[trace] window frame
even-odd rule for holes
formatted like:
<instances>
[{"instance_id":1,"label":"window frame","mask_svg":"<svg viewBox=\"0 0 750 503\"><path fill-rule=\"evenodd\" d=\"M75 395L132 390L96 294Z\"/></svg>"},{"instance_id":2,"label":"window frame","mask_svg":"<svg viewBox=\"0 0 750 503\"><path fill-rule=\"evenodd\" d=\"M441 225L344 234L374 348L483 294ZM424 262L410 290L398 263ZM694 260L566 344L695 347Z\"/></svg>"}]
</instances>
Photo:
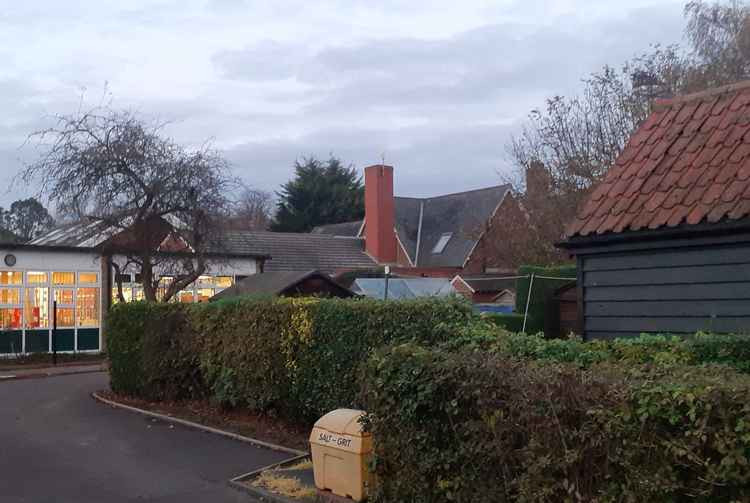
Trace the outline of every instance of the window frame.
<instances>
[{"instance_id":1,"label":"window frame","mask_svg":"<svg viewBox=\"0 0 750 503\"><path fill-rule=\"evenodd\" d=\"M440 237L431 250L431 254L436 255L442 254L453 236L453 232L443 232Z\"/></svg>"}]
</instances>

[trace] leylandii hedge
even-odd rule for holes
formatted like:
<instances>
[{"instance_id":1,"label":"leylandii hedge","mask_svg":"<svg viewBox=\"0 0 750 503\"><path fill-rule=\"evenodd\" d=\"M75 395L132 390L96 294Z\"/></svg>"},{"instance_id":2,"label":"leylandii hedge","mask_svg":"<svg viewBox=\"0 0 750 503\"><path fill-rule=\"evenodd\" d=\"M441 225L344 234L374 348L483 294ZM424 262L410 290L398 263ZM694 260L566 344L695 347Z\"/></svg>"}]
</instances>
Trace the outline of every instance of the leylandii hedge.
<instances>
[{"instance_id":1,"label":"leylandii hedge","mask_svg":"<svg viewBox=\"0 0 750 503\"><path fill-rule=\"evenodd\" d=\"M445 342L461 327L471 324L475 318L470 306L463 301L429 299L384 302L371 300L245 298L198 305L129 303L115 305L108 316L108 339L113 390L153 400L209 397L223 404L277 413L302 421L314 419L335 408L355 405L359 387L358 370L374 349L390 344L412 341L427 345Z\"/></svg>"},{"instance_id":2,"label":"leylandii hedge","mask_svg":"<svg viewBox=\"0 0 750 503\"><path fill-rule=\"evenodd\" d=\"M750 494L750 378L725 367L701 367L678 365L597 364L584 369L577 365L512 358L506 354L469 347L451 351L408 344L378 351L367 363L363 395L370 429L376 439L374 466L379 482L374 495L375 501L446 502L641 502L692 501L715 502L746 501Z\"/></svg>"}]
</instances>

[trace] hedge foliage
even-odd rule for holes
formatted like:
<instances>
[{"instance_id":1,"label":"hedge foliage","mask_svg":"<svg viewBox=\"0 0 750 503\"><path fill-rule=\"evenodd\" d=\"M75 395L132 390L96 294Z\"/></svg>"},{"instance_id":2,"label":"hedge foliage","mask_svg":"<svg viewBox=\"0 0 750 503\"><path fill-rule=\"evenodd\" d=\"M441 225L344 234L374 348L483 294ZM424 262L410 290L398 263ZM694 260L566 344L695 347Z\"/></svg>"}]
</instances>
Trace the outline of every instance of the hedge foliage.
<instances>
[{"instance_id":1,"label":"hedge foliage","mask_svg":"<svg viewBox=\"0 0 750 503\"><path fill-rule=\"evenodd\" d=\"M428 299L383 302L372 300L243 298L204 304L159 304L131 303L115 305L108 316L108 342L110 350L112 390L154 400L208 397L223 405L246 407L253 410L280 414L298 421L310 421L335 408L355 406L359 388L358 370L374 349L387 345L411 341L426 345L448 341L458 329L472 324L475 316L464 301Z\"/></svg>"},{"instance_id":2,"label":"hedge foliage","mask_svg":"<svg viewBox=\"0 0 750 503\"><path fill-rule=\"evenodd\" d=\"M743 373L750 373L750 335L732 335L701 333L688 336L652 335L645 334L635 338L625 338L609 340L596 340L585 342L578 338L568 339L547 339L540 335L530 335L510 333L498 333L493 327L474 324L466 330L461 343L482 343L483 347L515 357L529 359L546 360L563 363L573 363L581 367L587 367L597 363L608 362L635 364L654 364L658 365L677 364L693 365L712 364L720 364L729 366Z\"/></svg>"},{"instance_id":3,"label":"hedge foliage","mask_svg":"<svg viewBox=\"0 0 750 503\"><path fill-rule=\"evenodd\" d=\"M490 313L482 315L482 318L487 321L498 327L511 332L517 333L522 331L524 315L519 313Z\"/></svg>"},{"instance_id":4,"label":"hedge foliage","mask_svg":"<svg viewBox=\"0 0 750 503\"><path fill-rule=\"evenodd\" d=\"M377 352L367 363L363 400L369 413L367 425L376 439L373 467L379 480L373 499L378 502L583 502L746 501L750 496L750 378L725 367L670 365L596 364L584 369L574 364L515 358L499 351L489 352L472 346L453 351L407 344Z\"/></svg>"},{"instance_id":5,"label":"hedge foliage","mask_svg":"<svg viewBox=\"0 0 750 503\"><path fill-rule=\"evenodd\" d=\"M534 333L543 332L547 301L553 291L572 281L563 279L557 280L544 279L535 277L532 287L532 293L529 305L528 316L525 333ZM577 273L576 264L544 267L527 265L521 266L518 271L518 276L530 276L519 278L516 282L516 312L525 313L531 279L531 274L548 278L576 278Z\"/></svg>"}]
</instances>

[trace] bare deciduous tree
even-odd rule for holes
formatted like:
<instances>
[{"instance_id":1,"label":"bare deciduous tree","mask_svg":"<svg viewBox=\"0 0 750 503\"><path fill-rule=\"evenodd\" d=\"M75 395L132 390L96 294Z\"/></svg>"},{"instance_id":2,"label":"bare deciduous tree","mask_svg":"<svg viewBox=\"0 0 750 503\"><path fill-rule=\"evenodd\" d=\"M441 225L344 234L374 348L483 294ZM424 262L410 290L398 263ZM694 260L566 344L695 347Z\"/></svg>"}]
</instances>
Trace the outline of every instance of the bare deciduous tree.
<instances>
[{"instance_id":1,"label":"bare deciduous tree","mask_svg":"<svg viewBox=\"0 0 750 503\"><path fill-rule=\"evenodd\" d=\"M271 193L261 190L244 187L238 198L234 203L231 216L226 224L228 228L243 230L267 230L270 225L273 218L274 205L274 201Z\"/></svg>"},{"instance_id":2,"label":"bare deciduous tree","mask_svg":"<svg viewBox=\"0 0 750 503\"><path fill-rule=\"evenodd\" d=\"M697 91L750 78L750 7L736 0L726 2L710 3L692 0L685 7L687 22L685 34L690 46L686 51L677 46L654 46L652 50L626 62L619 70L607 67L583 80L580 95L569 97L556 96L546 101L545 108L533 110L521 132L509 141L508 152L515 169L507 178L514 186L518 199L528 213L530 223L536 231L545 235L537 241L545 249L561 237L565 224L571 220L591 187L602 178L615 161L631 134L648 115L654 100ZM531 166L542 167L549 185L544 197L532 196L525 192L525 176ZM540 257L540 249L530 253L530 257Z\"/></svg>"},{"instance_id":3,"label":"bare deciduous tree","mask_svg":"<svg viewBox=\"0 0 750 503\"><path fill-rule=\"evenodd\" d=\"M227 196L233 189L234 180L229 176L227 162L207 144L189 151L163 135L163 124L150 125L132 113L100 108L71 115L56 116L56 126L31 134L30 139L38 141L41 151L39 158L26 166L21 176L26 183L36 182L61 213L77 213L100 228L106 242L103 251L121 262L112 264L116 271L124 270L126 266L135 266L140 274L146 300L160 300L167 301L202 275L221 247L215 220L227 217L229 206ZM170 283L159 282L162 276L172 277Z\"/></svg>"}]
</instances>

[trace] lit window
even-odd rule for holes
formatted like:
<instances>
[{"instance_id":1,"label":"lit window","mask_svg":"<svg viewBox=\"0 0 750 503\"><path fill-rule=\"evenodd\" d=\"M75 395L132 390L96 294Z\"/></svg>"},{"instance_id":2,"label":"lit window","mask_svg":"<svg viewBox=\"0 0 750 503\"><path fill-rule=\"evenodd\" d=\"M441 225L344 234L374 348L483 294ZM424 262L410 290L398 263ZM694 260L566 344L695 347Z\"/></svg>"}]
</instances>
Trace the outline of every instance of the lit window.
<instances>
[{"instance_id":1,"label":"lit window","mask_svg":"<svg viewBox=\"0 0 750 503\"><path fill-rule=\"evenodd\" d=\"M159 280L156 293L156 297L158 301L162 301L165 296L170 285L174 280L174 278L170 276L160 276Z\"/></svg>"},{"instance_id":2,"label":"lit window","mask_svg":"<svg viewBox=\"0 0 750 503\"><path fill-rule=\"evenodd\" d=\"M54 299L58 304L63 305L72 305L74 302L74 293L73 289L55 289L54 294Z\"/></svg>"},{"instance_id":3,"label":"lit window","mask_svg":"<svg viewBox=\"0 0 750 503\"><path fill-rule=\"evenodd\" d=\"M54 285L71 285L75 284L75 272L52 272L52 281Z\"/></svg>"},{"instance_id":4,"label":"lit window","mask_svg":"<svg viewBox=\"0 0 750 503\"><path fill-rule=\"evenodd\" d=\"M232 286L233 284L233 278L230 276L217 276L215 279L215 283L218 288L228 288Z\"/></svg>"},{"instance_id":5,"label":"lit window","mask_svg":"<svg viewBox=\"0 0 750 503\"><path fill-rule=\"evenodd\" d=\"M139 287L134 287L132 290L132 300L139 301L146 299L142 287L138 286Z\"/></svg>"},{"instance_id":6,"label":"lit window","mask_svg":"<svg viewBox=\"0 0 750 503\"><path fill-rule=\"evenodd\" d=\"M197 282L202 285L210 286L214 285L214 279L212 276L206 275L202 275L198 278Z\"/></svg>"},{"instance_id":7,"label":"lit window","mask_svg":"<svg viewBox=\"0 0 750 503\"><path fill-rule=\"evenodd\" d=\"M98 281L98 274L94 272L79 272L78 281L82 284L96 284Z\"/></svg>"},{"instance_id":8,"label":"lit window","mask_svg":"<svg viewBox=\"0 0 750 503\"><path fill-rule=\"evenodd\" d=\"M182 291L180 292L179 293L179 302L184 303L193 303L194 301L194 297L193 292L189 291Z\"/></svg>"},{"instance_id":9,"label":"lit window","mask_svg":"<svg viewBox=\"0 0 750 503\"><path fill-rule=\"evenodd\" d=\"M57 307L56 314L56 319L57 327L67 328L74 327L74 309L71 307Z\"/></svg>"},{"instance_id":10,"label":"lit window","mask_svg":"<svg viewBox=\"0 0 750 503\"><path fill-rule=\"evenodd\" d=\"M40 272L29 271L27 274L27 284L46 284L48 280L48 276L46 272Z\"/></svg>"},{"instance_id":11,"label":"lit window","mask_svg":"<svg viewBox=\"0 0 750 503\"><path fill-rule=\"evenodd\" d=\"M26 306L25 310L26 316L26 328L45 328L49 326L49 288L26 288Z\"/></svg>"},{"instance_id":12,"label":"lit window","mask_svg":"<svg viewBox=\"0 0 750 503\"><path fill-rule=\"evenodd\" d=\"M23 274L18 271L0 271L0 284L7 285L19 285L23 284Z\"/></svg>"},{"instance_id":13,"label":"lit window","mask_svg":"<svg viewBox=\"0 0 750 503\"><path fill-rule=\"evenodd\" d=\"M125 303L133 301L133 288L125 284L122 287L122 293ZM112 288L112 303L115 304L119 302L119 294L118 289L116 286Z\"/></svg>"},{"instance_id":14,"label":"lit window","mask_svg":"<svg viewBox=\"0 0 750 503\"><path fill-rule=\"evenodd\" d=\"M197 298L198 302L207 302L215 293L214 289L204 288L197 290Z\"/></svg>"},{"instance_id":15,"label":"lit window","mask_svg":"<svg viewBox=\"0 0 750 503\"><path fill-rule=\"evenodd\" d=\"M449 233L443 233L435 245L432 250L432 254L441 254L452 237L452 233L448 232Z\"/></svg>"},{"instance_id":16,"label":"lit window","mask_svg":"<svg viewBox=\"0 0 750 503\"><path fill-rule=\"evenodd\" d=\"M20 329L22 325L22 308L0 308L0 328L5 329ZM16 348L16 352L20 352L22 348Z\"/></svg>"},{"instance_id":17,"label":"lit window","mask_svg":"<svg viewBox=\"0 0 750 503\"><path fill-rule=\"evenodd\" d=\"M90 288L78 288L77 293L77 325L80 327L95 327L99 325L99 288Z\"/></svg>"},{"instance_id":18,"label":"lit window","mask_svg":"<svg viewBox=\"0 0 750 503\"><path fill-rule=\"evenodd\" d=\"M20 289L16 288L2 288L0 291L0 304L6 304L17 305L21 303L20 296Z\"/></svg>"}]
</instances>

